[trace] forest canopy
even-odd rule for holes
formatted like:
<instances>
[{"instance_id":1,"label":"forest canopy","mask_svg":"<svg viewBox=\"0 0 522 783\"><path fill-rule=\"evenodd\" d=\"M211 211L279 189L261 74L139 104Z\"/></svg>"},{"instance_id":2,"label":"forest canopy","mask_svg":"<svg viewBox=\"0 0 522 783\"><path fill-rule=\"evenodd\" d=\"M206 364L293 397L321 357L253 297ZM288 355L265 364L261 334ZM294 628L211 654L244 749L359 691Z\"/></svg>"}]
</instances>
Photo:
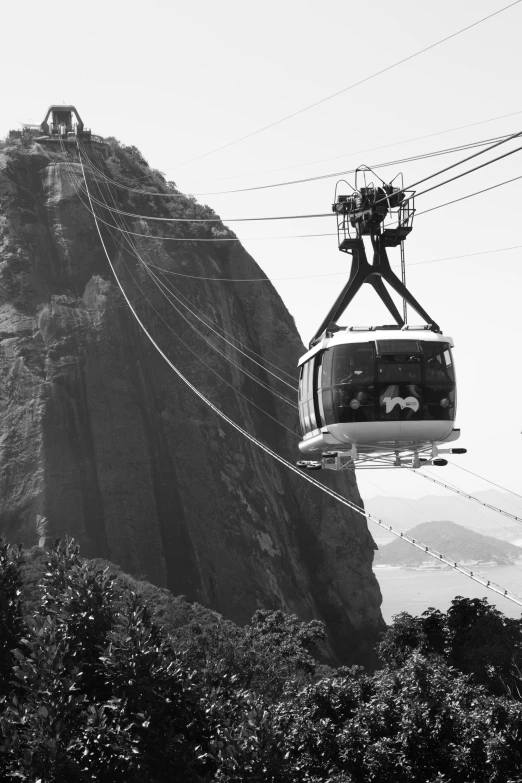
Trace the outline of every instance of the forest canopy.
<instances>
[{"instance_id":1,"label":"forest canopy","mask_svg":"<svg viewBox=\"0 0 522 783\"><path fill-rule=\"evenodd\" d=\"M0 548L0 697L1 701L0 776L1 780L126 782L185 781L308 783L364 783L371 781L442 783L521 781L522 759L522 621L505 617L484 599L455 598L447 614L431 609L419 617L401 613L384 635L379 648L381 668L371 674L358 667L333 669L320 664L315 656L326 632L318 620L307 623L280 611L258 611L242 629L207 609L133 578L100 561L82 559L75 542L57 543L51 551L35 548L29 551L3 543Z\"/></svg>"}]
</instances>

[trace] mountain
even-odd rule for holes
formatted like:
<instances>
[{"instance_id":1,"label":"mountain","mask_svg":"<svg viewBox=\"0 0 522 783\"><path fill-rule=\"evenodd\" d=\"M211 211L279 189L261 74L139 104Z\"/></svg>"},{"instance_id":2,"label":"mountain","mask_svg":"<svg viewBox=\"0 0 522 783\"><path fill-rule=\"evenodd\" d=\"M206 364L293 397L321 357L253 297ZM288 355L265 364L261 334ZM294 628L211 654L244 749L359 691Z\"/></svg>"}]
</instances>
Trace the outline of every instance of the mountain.
<instances>
[{"instance_id":1,"label":"mountain","mask_svg":"<svg viewBox=\"0 0 522 783\"><path fill-rule=\"evenodd\" d=\"M373 496L365 499L365 507L369 512L403 532L407 531L424 520L444 519L452 521L477 532L517 544L522 544L522 526L516 522L466 498L450 493L446 496L438 495L426 495L421 497L404 499L388 496ZM500 508L522 518L522 500L508 493L495 490L487 490L472 493L478 500ZM394 539L385 530L370 522L369 527L378 544L383 544Z\"/></svg>"},{"instance_id":2,"label":"mountain","mask_svg":"<svg viewBox=\"0 0 522 783\"><path fill-rule=\"evenodd\" d=\"M218 612L237 623L246 622L257 608L284 609L305 620L320 618L327 624L332 656L339 661L368 663L382 624L379 586L372 572L374 544L364 518L343 508L276 462L225 422L184 385L139 329L113 277L89 207L77 149L15 139L0 146L0 532L10 541L32 546L70 535L80 543L82 556L103 558L138 576ZM111 139L84 149L87 178L109 257L139 316L170 360L212 403L257 438L293 463L297 457L296 364L304 349L293 320L271 282L234 282L264 276L257 264L222 223L165 222L170 218L215 220L217 216L150 169L137 150ZM362 504L354 478L329 473L320 479ZM125 217L103 206L103 201L129 214ZM149 271L154 270L163 287L155 282ZM158 221L128 216L145 215Z\"/></svg>"},{"instance_id":3,"label":"mountain","mask_svg":"<svg viewBox=\"0 0 522 783\"><path fill-rule=\"evenodd\" d=\"M511 565L518 560L522 560L522 548L494 538L476 533L469 529L449 521L433 521L421 523L408 531L408 535L435 550L444 554L448 554L460 563L470 565L490 563L497 565ZM374 565L407 566L419 566L424 563L434 564L434 559L422 551L406 544L398 538L392 542L381 547L375 556Z\"/></svg>"}]
</instances>

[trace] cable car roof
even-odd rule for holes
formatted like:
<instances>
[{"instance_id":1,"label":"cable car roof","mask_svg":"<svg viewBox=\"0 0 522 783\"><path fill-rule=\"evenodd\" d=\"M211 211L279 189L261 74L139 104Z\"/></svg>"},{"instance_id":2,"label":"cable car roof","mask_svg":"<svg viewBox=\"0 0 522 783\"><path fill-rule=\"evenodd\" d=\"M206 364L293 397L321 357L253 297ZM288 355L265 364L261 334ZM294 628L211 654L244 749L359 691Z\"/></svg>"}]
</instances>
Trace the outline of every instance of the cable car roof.
<instances>
[{"instance_id":1,"label":"cable car roof","mask_svg":"<svg viewBox=\"0 0 522 783\"><path fill-rule=\"evenodd\" d=\"M302 365L320 351L337 345L363 343L379 340L410 340L415 339L424 342L434 342L449 343L450 347L455 347L452 338L419 326L421 327L409 327L405 329L394 329L374 327L347 327L341 329L330 336L326 336L299 360L298 366Z\"/></svg>"}]
</instances>

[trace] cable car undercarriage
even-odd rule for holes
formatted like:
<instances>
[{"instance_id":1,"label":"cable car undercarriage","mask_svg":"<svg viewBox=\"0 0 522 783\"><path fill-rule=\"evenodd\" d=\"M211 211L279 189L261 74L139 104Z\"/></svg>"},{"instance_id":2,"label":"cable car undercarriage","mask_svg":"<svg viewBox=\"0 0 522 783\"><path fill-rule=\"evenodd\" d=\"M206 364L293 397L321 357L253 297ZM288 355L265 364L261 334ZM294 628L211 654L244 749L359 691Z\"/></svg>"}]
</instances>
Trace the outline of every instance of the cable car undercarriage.
<instances>
[{"instance_id":1,"label":"cable car undercarriage","mask_svg":"<svg viewBox=\"0 0 522 783\"><path fill-rule=\"evenodd\" d=\"M467 449L444 447L458 439L461 431L454 428L456 409L456 387L451 338L443 336L439 327L407 289L405 284L404 241L412 229L414 193L385 183L357 188L357 176L368 171L365 167L357 172L354 193L337 197L332 210L337 214L339 249L352 256L350 275L347 283L310 342L310 350L300 359L299 406L303 437L298 449L310 459L301 459L296 465L308 470L370 468L441 466L448 464L441 454L463 454ZM364 283L371 285L394 319L393 325L358 327L339 327L337 322ZM392 271L387 253L389 247L401 247L402 280ZM407 304L427 322L419 326L407 325ZM403 315L399 312L384 282L403 298ZM369 237L373 253L372 264L367 260L364 236Z\"/></svg>"}]
</instances>

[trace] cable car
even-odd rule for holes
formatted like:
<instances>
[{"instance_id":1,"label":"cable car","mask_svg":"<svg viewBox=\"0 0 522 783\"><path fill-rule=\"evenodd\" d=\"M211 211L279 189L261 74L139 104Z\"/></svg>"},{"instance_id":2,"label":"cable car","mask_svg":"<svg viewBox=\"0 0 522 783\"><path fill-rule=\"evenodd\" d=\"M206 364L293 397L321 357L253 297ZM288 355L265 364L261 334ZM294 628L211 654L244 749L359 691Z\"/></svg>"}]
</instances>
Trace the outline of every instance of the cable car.
<instances>
[{"instance_id":1,"label":"cable car","mask_svg":"<svg viewBox=\"0 0 522 783\"><path fill-rule=\"evenodd\" d=\"M337 470L352 467L419 467L423 464L447 465L441 453L465 453L466 449L440 448L458 439L461 431L454 427L456 411L456 380L451 338L442 334L438 325L422 308L405 286L404 254L403 243L410 231L414 212L413 193L383 182L380 187L366 186L347 196L339 196L332 207L338 216L339 249L352 255L352 266L348 282L311 341L309 351L300 359L299 406L302 439L299 445L300 452L311 459L297 462L301 468L315 469L326 468ZM396 321L393 325L341 328L336 323L364 282L371 284ZM401 247L402 281L393 273L387 255L387 247ZM412 326L406 325L407 303L426 321L426 325ZM403 316L399 312L384 284L384 280L403 297ZM363 236L370 236L374 253L371 265L367 260Z\"/></svg>"}]
</instances>

